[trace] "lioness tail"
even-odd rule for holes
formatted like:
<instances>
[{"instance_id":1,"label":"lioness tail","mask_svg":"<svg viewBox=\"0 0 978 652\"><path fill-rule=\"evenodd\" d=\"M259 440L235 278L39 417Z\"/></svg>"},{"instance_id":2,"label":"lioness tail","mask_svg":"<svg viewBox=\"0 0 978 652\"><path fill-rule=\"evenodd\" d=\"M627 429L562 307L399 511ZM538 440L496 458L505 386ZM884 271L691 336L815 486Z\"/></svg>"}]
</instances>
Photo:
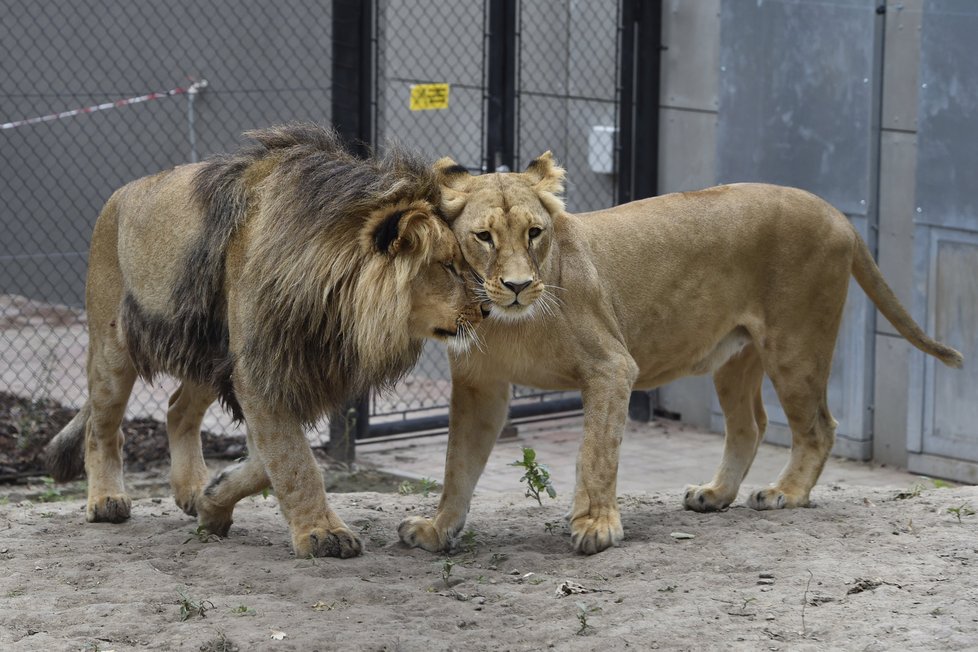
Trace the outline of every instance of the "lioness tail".
<instances>
[{"instance_id":1,"label":"lioness tail","mask_svg":"<svg viewBox=\"0 0 978 652\"><path fill-rule=\"evenodd\" d=\"M929 337L913 319L901 303L882 275L867 246L857 232L852 272L858 283L877 307L903 337L920 350L935 357L949 367L960 368L963 364L963 357L961 353L950 347Z\"/></svg>"},{"instance_id":2,"label":"lioness tail","mask_svg":"<svg viewBox=\"0 0 978 652\"><path fill-rule=\"evenodd\" d=\"M72 480L80 476L84 470L84 453L85 427L91 413L91 403L87 400L75 417L45 446L45 460L47 468L52 478L58 482L64 482Z\"/></svg>"}]
</instances>

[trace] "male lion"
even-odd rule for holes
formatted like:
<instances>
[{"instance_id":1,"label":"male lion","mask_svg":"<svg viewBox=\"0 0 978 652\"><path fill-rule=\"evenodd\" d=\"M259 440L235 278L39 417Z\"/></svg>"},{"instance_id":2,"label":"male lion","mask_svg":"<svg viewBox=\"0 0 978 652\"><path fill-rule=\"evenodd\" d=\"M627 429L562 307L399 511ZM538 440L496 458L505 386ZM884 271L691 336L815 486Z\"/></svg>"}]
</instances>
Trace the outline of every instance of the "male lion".
<instances>
[{"instance_id":1,"label":"male lion","mask_svg":"<svg viewBox=\"0 0 978 652\"><path fill-rule=\"evenodd\" d=\"M835 423L828 409L826 386L850 276L854 276L879 309L913 345L953 367L962 365L960 353L926 336L888 288L865 244L843 215L821 199L801 190L760 184L739 184L653 198L579 216L566 213L559 197L564 173L547 153L532 162L524 173L471 175L448 158L436 163L442 185L443 211L451 221L467 262L481 275L483 299L491 304L491 316L479 327L484 346L452 357L451 419L444 490L434 519L408 518L398 527L402 541L434 551L446 548L464 523L474 487L506 417L510 383L560 390L581 389L584 406L584 437L577 464L577 484L569 519L575 549L592 554L614 545L624 536L615 494L619 449L631 388L652 388L689 374L712 373L726 423L725 454L712 482L686 490L684 507L698 511L723 510L735 499L767 424L761 397L762 375L772 379L794 435L790 460L773 486L753 492L748 501L755 510L805 506L834 442Z\"/></svg>"},{"instance_id":2,"label":"male lion","mask_svg":"<svg viewBox=\"0 0 978 652\"><path fill-rule=\"evenodd\" d=\"M177 504L213 534L227 535L235 502L272 485L289 523L295 555L351 557L362 552L362 543L327 504L323 480L302 430L351 396L394 381L417 361L425 337L441 338L464 350L482 314L462 278L463 259L454 235L437 213L439 190L429 164L397 149L379 160L363 160L348 153L332 130L306 124L292 124L248 133L258 143L199 164L185 165L130 183L114 193L99 216L92 238L86 296L90 337L88 353L89 397L78 414L48 445L49 466L56 481L79 474L83 457L88 479L87 521L121 522L129 518L131 504L124 487L121 422L135 378L167 373L183 381L169 401L167 428L172 463L171 482ZM248 458L208 481L198 433L204 412L216 398L247 425Z\"/></svg>"}]
</instances>

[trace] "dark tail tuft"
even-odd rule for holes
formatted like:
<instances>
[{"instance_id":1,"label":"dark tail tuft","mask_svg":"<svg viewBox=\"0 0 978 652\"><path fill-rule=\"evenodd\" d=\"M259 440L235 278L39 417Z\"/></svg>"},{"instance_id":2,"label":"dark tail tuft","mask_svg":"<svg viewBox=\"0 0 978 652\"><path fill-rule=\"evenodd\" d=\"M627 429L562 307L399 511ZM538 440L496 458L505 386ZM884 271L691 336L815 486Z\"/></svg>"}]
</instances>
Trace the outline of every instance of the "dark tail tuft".
<instances>
[{"instance_id":1,"label":"dark tail tuft","mask_svg":"<svg viewBox=\"0 0 978 652\"><path fill-rule=\"evenodd\" d=\"M80 477L84 471L84 455L85 427L91 412L90 403L86 402L70 422L49 442L45 449L45 460L47 468L52 478L57 482L66 482Z\"/></svg>"}]
</instances>

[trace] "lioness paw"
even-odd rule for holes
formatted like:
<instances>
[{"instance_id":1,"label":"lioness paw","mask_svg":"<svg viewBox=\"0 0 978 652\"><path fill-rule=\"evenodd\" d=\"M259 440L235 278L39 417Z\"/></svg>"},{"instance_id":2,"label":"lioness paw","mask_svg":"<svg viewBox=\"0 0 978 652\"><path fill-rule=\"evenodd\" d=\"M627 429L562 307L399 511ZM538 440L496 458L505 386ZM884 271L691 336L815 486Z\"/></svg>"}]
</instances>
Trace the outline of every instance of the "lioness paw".
<instances>
[{"instance_id":1,"label":"lioness paw","mask_svg":"<svg viewBox=\"0 0 978 652\"><path fill-rule=\"evenodd\" d=\"M683 502L685 509L700 512L708 512L726 510L736 497L736 492L723 492L708 484L706 485L691 485L686 487Z\"/></svg>"},{"instance_id":2,"label":"lioness paw","mask_svg":"<svg viewBox=\"0 0 978 652\"><path fill-rule=\"evenodd\" d=\"M776 487L769 487L751 493L748 500L748 505L755 510L769 510L801 507L805 507L809 506L810 502L807 496L793 496L784 492Z\"/></svg>"},{"instance_id":3,"label":"lioness paw","mask_svg":"<svg viewBox=\"0 0 978 652\"><path fill-rule=\"evenodd\" d=\"M352 531L345 527L330 528L316 528L293 537L293 546L296 556L300 558L315 557L331 557L348 558L360 555L363 551L363 545L361 541Z\"/></svg>"},{"instance_id":4,"label":"lioness paw","mask_svg":"<svg viewBox=\"0 0 978 652\"><path fill-rule=\"evenodd\" d=\"M595 554L616 545L624 538L624 534L619 515L616 513L595 517L585 516L572 519L570 524L573 546L576 551L585 554Z\"/></svg>"},{"instance_id":5,"label":"lioness paw","mask_svg":"<svg viewBox=\"0 0 978 652\"><path fill-rule=\"evenodd\" d=\"M105 496L89 498L86 513L87 522L103 522L120 523L130 518L131 512L131 501L127 494L117 494Z\"/></svg>"},{"instance_id":6,"label":"lioness paw","mask_svg":"<svg viewBox=\"0 0 978 652\"><path fill-rule=\"evenodd\" d=\"M398 534L401 541L405 544L412 547L418 547L431 552L448 551L451 547L451 538L447 532L441 534L435 527L432 520L418 516L413 516L405 519L398 527Z\"/></svg>"}]
</instances>

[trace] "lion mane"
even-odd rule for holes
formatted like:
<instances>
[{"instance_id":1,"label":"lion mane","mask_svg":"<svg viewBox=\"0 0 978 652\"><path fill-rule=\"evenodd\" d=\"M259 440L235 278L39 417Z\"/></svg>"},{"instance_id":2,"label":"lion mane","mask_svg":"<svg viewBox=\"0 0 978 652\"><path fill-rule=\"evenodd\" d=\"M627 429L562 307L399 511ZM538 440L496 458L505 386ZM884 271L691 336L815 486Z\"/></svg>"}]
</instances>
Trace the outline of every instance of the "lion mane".
<instances>
[{"instance_id":1,"label":"lion mane","mask_svg":"<svg viewBox=\"0 0 978 652\"><path fill-rule=\"evenodd\" d=\"M89 397L80 412L48 446L48 465L55 480L69 480L85 468L89 478L88 521L120 521L129 517L130 501L123 486L120 424L134 379L165 373L183 382L171 398L167 418L172 484L178 505L214 533L226 534L235 502L272 484L288 516L296 554L352 556L363 549L358 539L327 506L321 478L301 431L352 397L393 383L416 363L426 336L445 340L464 351L482 314L466 284L460 247L439 210L440 188L427 160L397 147L369 159L350 154L334 131L311 124L295 123L246 133L254 142L231 154L176 168L129 183L111 196L96 223L92 239L86 302L89 324ZM217 399L239 420L247 420L249 458L207 482L208 473L200 451L199 428L205 409Z\"/></svg>"},{"instance_id":2,"label":"lion mane","mask_svg":"<svg viewBox=\"0 0 978 652\"><path fill-rule=\"evenodd\" d=\"M409 284L428 256L412 257L409 265L390 265L382 258L364 256L361 234L366 219L399 214L425 204L438 205L439 189L429 165L417 156L396 147L377 159L361 159L347 152L335 131L308 124L292 124L245 133L258 143L206 162L193 179L193 197L205 213L203 236L188 258L173 293L174 317L163 321L144 314L134 296L126 294L122 319L129 349L140 376L150 380L158 370L216 387L220 399L238 421L243 417L230 380L236 366L244 367L266 400L310 424L327 411L339 408L345 398L393 383L416 363L423 341L407 337L404 327L410 306ZM237 361L229 351L224 272L229 241L246 222L251 228L250 239L254 244L243 270L243 277L254 281L257 291L243 355ZM391 238L380 224L372 235L376 239ZM431 251L431 243L422 239L421 249Z\"/></svg>"}]
</instances>

